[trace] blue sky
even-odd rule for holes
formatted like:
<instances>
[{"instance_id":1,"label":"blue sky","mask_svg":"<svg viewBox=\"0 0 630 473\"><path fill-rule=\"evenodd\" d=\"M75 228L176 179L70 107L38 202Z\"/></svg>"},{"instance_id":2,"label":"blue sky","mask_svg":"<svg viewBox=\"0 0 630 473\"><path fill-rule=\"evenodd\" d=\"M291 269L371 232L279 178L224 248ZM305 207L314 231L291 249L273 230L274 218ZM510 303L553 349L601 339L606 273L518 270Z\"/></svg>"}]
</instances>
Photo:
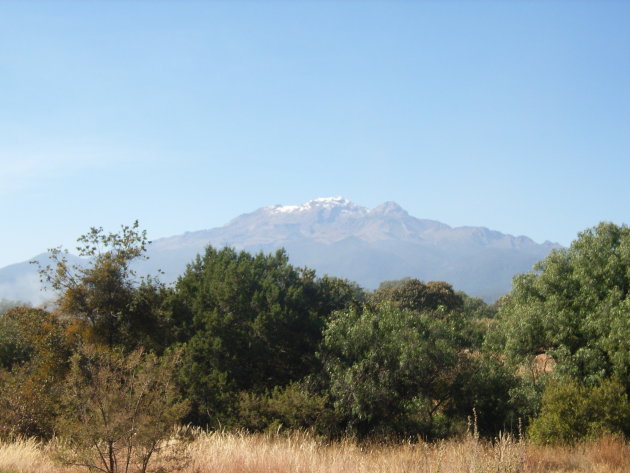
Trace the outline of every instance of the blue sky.
<instances>
[{"instance_id":1,"label":"blue sky","mask_svg":"<svg viewBox=\"0 0 630 473\"><path fill-rule=\"evenodd\" d=\"M0 266L27 259L57 244L73 248L75 238L94 225L113 230L138 218L152 239L222 225L235 216L270 204L298 204L316 197L340 195L369 208L392 199L417 217L436 219L453 226L476 225L568 245L578 232L603 220L628 224L630 213L630 2L584 1L414 1L197 1L5 1L0 2L0 209L3 222L0 237Z\"/></svg>"}]
</instances>

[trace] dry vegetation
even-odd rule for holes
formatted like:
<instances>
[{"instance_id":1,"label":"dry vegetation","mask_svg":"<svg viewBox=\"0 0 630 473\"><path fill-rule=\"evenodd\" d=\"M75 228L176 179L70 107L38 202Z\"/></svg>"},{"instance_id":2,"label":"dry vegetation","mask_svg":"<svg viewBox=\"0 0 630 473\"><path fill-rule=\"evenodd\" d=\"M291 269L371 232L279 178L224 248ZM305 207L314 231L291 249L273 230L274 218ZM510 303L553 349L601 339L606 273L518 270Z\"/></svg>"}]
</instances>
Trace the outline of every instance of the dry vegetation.
<instances>
[{"instance_id":1,"label":"dry vegetation","mask_svg":"<svg viewBox=\"0 0 630 473\"><path fill-rule=\"evenodd\" d=\"M332 443L322 442L305 435L297 434L281 437L258 435L219 433L198 434L187 446L188 461L182 473L391 473L395 472L418 473L486 473L507 473L512 472L535 473L571 472L598 473L621 473L630 471L630 444L619 439L610 437L572 447L540 447L518 442L509 437L503 437L492 443L477 440L473 437L436 443L411 443L392 445L375 444L361 445L349 440ZM74 467L63 467L54 462L54 444L45 444L30 440L19 440L0 444L0 473L77 473L85 470ZM172 466L157 458L153 468L161 466L164 473L174 471Z\"/></svg>"}]
</instances>

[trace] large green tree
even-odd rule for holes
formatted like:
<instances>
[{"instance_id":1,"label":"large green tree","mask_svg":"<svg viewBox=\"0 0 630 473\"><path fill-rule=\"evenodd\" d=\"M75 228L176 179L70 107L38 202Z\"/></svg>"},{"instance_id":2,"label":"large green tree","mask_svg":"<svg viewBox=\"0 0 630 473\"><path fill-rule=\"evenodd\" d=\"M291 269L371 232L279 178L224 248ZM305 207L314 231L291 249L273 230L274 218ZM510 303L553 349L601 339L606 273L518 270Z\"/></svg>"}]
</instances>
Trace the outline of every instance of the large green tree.
<instances>
[{"instance_id":1,"label":"large green tree","mask_svg":"<svg viewBox=\"0 0 630 473\"><path fill-rule=\"evenodd\" d=\"M514 278L512 291L500 304L499 315L506 353L516 364L529 364L536 355L552 356L556 363L554 373L577 381L586 385L595 385L608 377L614 377L630 390L630 228L609 223L602 223L581 233L568 249L555 250L531 272Z\"/></svg>"},{"instance_id":2,"label":"large green tree","mask_svg":"<svg viewBox=\"0 0 630 473\"><path fill-rule=\"evenodd\" d=\"M332 278L316 279L313 270L293 268L284 252L253 255L228 248L218 250L208 246L204 255L197 257L177 283L172 303L173 311L172 319L180 339L186 343L185 358L181 374L182 383L193 404L192 421L204 424L234 424L239 392L262 393L277 386L284 386L317 370L316 350L328 312L351 304L357 292L356 285Z\"/></svg>"},{"instance_id":3,"label":"large green tree","mask_svg":"<svg viewBox=\"0 0 630 473\"><path fill-rule=\"evenodd\" d=\"M504 407L511 378L493 358L485 358L476 350L467 328L470 322L462 311L415 311L386 301L380 304L337 312L326 329L320 353L328 379L330 392L340 419L346 429L361 436L369 434L443 436L461 428L475 407L486 422L485 427L487 431L497 430L505 416Z\"/></svg>"},{"instance_id":4,"label":"large green tree","mask_svg":"<svg viewBox=\"0 0 630 473\"><path fill-rule=\"evenodd\" d=\"M492 338L496 348L505 352L508 361L519 376L519 385L511 391L512 403L520 416L533 421L530 433L535 440L543 442L572 441L583 435L592 435L593 425L605 425L614 430L616 426L592 415L584 420L583 427L568 435L561 425L568 426L575 422L573 408L558 408L563 399L573 396L571 402L583 403L579 398L587 393L597 393L600 386L620 386L623 393L630 393L630 230L627 225L601 224L582 232L569 248L554 251L544 260L537 264L532 272L514 278L512 292L499 301L498 322ZM621 405L627 404L627 396L623 394L613 401ZM617 389L606 390L610 396L617 395Z\"/></svg>"}]
</instances>

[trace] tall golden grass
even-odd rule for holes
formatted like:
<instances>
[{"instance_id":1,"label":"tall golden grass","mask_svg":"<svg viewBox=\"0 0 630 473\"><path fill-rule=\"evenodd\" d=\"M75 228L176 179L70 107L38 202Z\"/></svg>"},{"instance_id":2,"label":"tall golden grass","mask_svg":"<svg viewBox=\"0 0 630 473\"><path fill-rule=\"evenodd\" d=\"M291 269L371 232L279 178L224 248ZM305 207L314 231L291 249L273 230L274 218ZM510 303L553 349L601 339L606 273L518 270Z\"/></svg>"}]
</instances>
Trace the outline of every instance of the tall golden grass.
<instances>
[{"instance_id":1,"label":"tall golden grass","mask_svg":"<svg viewBox=\"0 0 630 473\"><path fill-rule=\"evenodd\" d=\"M578 472L591 473L622 473L630 471L630 444L618 438L609 437L571 447L544 447L531 445L503 435L492 443L469 436L463 439L431 443L415 442L392 444L362 444L349 440L328 443L301 433L279 436L214 432L210 433L197 432L185 449L188 461L182 473L461 473L560 473ZM26 439L0 443L0 473L77 473L85 470L75 467L65 467L53 461L54 443L44 443ZM164 457L155 459L154 467L161 466L164 473L174 471Z\"/></svg>"}]
</instances>

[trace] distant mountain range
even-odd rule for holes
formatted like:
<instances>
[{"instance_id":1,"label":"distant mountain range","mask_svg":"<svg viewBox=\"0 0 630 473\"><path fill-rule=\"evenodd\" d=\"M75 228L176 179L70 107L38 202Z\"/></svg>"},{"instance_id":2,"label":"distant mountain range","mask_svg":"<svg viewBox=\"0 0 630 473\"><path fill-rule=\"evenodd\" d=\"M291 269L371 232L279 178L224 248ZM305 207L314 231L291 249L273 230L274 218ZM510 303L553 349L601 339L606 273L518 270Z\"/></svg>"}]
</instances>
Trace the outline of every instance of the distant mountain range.
<instances>
[{"instance_id":1,"label":"distant mountain range","mask_svg":"<svg viewBox=\"0 0 630 473\"><path fill-rule=\"evenodd\" d=\"M539 244L527 237L508 235L482 227L452 227L434 220L419 219L410 215L395 202L386 202L371 210L339 197L314 199L301 205L289 206L268 206L237 217L222 227L186 233L153 241L148 250L149 260L139 263L139 273L152 273L159 269L165 272L163 279L172 283L185 269L187 264L208 245L217 247L230 246L240 250L269 252L285 247L293 265L314 268L319 275L327 274L350 279L369 289L376 288L382 281L411 276L425 281L434 280L448 281L457 289L490 302L510 291L512 276L531 270L534 263L544 258L552 249L562 247L549 241ZM0 298L40 303L51 293L40 293L36 267L25 262L0 269Z\"/></svg>"}]
</instances>

